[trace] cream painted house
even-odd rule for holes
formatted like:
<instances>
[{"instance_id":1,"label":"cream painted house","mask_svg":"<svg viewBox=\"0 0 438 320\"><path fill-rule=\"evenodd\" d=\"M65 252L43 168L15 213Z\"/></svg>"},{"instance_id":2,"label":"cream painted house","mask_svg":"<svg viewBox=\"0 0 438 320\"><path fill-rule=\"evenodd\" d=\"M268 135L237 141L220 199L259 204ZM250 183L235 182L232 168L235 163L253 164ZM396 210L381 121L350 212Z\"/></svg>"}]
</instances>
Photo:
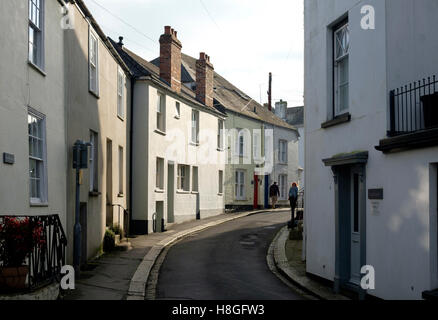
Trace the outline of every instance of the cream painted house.
<instances>
[{"instance_id":1,"label":"cream painted house","mask_svg":"<svg viewBox=\"0 0 438 320\"><path fill-rule=\"evenodd\" d=\"M60 25L63 3L54 0L28 1L0 1L0 10L1 44L0 49L0 110L0 215L39 215L58 214L65 230L67 226L66 209L66 170L67 164L65 140L66 132L64 101L65 84L64 79L64 32Z\"/></svg>"},{"instance_id":2,"label":"cream painted house","mask_svg":"<svg viewBox=\"0 0 438 320\"><path fill-rule=\"evenodd\" d=\"M72 258L73 242L73 229L75 222L75 171L72 166L73 156L72 148L76 140L90 142L88 168L82 170L80 194L80 219L82 231L82 262L100 253L106 227L119 226L126 230L127 217L124 213L124 209L128 209L129 185L129 150L130 92L130 72L82 1L74 1L69 7L70 14L73 18L74 27L65 31L65 65L67 90L65 94L67 135L67 174L68 180L67 191L68 239L70 244L68 257Z\"/></svg>"},{"instance_id":3,"label":"cream painted house","mask_svg":"<svg viewBox=\"0 0 438 320\"><path fill-rule=\"evenodd\" d=\"M198 62L198 71L204 81L199 81L197 93L181 85L181 43L178 39L174 30L165 26L165 32L160 38L160 62L158 67L136 55L123 46L122 39L114 45L134 75L133 86L133 114L132 167L134 173L132 179L132 212L131 231L138 234L163 231L168 224L203 218L209 216L224 213L224 202L225 152L218 144L223 133L219 129L226 116L214 108L212 102L212 83L213 69L208 56L202 53Z\"/></svg>"}]
</instances>

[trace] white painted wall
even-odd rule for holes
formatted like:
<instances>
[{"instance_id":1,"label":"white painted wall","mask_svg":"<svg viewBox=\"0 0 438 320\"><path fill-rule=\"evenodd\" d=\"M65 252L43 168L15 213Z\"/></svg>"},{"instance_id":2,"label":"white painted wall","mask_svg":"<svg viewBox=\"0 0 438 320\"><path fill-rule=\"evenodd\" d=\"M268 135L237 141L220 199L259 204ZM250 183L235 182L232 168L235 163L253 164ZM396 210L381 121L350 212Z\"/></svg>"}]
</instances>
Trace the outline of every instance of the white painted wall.
<instances>
[{"instance_id":1,"label":"white painted wall","mask_svg":"<svg viewBox=\"0 0 438 320\"><path fill-rule=\"evenodd\" d=\"M325 167L321 160L340 153L366 149L369 153L366 175L366 188L384 188L384 198L379 215L372 215L370 203L367 203L367 224L366 261L376 268L376 290L368 292L378 297L392 299L402 298L420 299L422 290L432 289L430 241L433 236L429 231L437 226L430 226L429 183L429 164L438 161L438 147L385 155L374 149L380 139L386 138L389 90L396 87L438 72L436 50L438 40L436 36L438 3L432 0L418 1L409 0L397 1L392 0L384 1L376 0L364 1L342 0L329 1L317 0L305 0L305 145L306 191L305 195L307 244L307 271L330 280L334 278L335 248L334 201L333 177L330 168ZM331 71L331 41L328 27L347 11L349 15L351 44L350 55L350 122L326 129L321 129L321 124L331 118L331 91L330 87ZM376 30L362 30L360 26L360 8L365 4L374 6L376 15Z\"/></svg>"},{"instance_id":2,"label":"white painted wall","mask_svg":"<svg viewBox=\"0 0 438 320\"><path fill-rule=\"evenodd\" d=\"M148 220L148 231L152 232L152 216L156 211L156 201L164 201L164 218L167 225L167 168L169 161L174 161L175 177L175 223L196 219L196 201L197 193L192 191L192 166L198 166L198 176L201 218L224 213L224 195L219 195L219 170L223 170L225 179L225 151L217 151L217 136L218 116L193 106L176 95L145 80L136 82L134 94L134 126L133 169L135 173L133 181L133 220ZM156 132L156 108L158 96L158 91L166 95L166 130L165 135ZM190 165L190 183L191 187L189 192L182 192L177 190L177 170L178 164ZM191 117L192 107L200 111L200 144L196 146L189 143L191 126ZM156 157L165 158L164 172L164 191L156 189ZM175 118L175 101L180 101L180 119Z\"/></svg>"},{"instance_id":3,"label":"white painted wall","mask_svg":"<svg viewBox=\"0 0 438 320\"><path fill-rule=\"evenodd\" d=\"M25 215L35 215L58 214L65 230L66 228L66 164L64 97L64 68L63 30L59 26L61 18L61 5L56 1L45 0L45 35L45 64L44 73L39 72L28 63L28 1L0 1L0 40L2 44L0 48L0 164L0 214ZM48 189L48 203L43 206L31 206L29 199L29 152L27 119L29 106L46 116L47 169ZM15 155L15 163L11 165L3 164L3 156L5 152Z\"/></svg>"}]
</instances>

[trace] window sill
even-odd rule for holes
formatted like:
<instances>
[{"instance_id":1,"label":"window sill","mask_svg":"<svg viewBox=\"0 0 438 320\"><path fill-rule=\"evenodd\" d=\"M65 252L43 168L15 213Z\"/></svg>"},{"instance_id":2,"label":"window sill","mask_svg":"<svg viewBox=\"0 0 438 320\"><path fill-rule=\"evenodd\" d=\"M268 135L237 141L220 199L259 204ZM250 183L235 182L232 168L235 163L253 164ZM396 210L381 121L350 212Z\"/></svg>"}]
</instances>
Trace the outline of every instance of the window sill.
<instances>
[{"instance_id":1,"label":"window sill","mask_svg":"<svg viewBox=\"0 0 438 320\"><path fill-rule=\"evenodd\" d=\"M341 124L346 123L351 121L351 114L347 112L341 115L339 115L335 117L331 120L325 122L321 124L321 128L325 129Z\"/></svg>"},{"instance_id":2,"label":"window sill","mask_svg":"<svg viewBox=\"0 0 438 320\"><path fill-rule=\"evenodd\" d=\"M47 202L30 202L30 207L49 207L49 203Z\"/></svg>"},{"instance_id":3,"label":"window sill","mask_svg":"<svg viewBox=\"0 0 438 320\"><path fill-rule=\"evenodd\" d=\"M163 189L156 188L155 191L155 193L165 193L165 190Z\"/></svg>"},{"instance_id":4,"label":"window sill","mask_svg":"<svg viewBox=\"0 0 438 320\"><path fill-rule=\"evenodd\" d=\"M173 117L178 120L180 119L180 116L176 115Z\"/></svg>"},{"instance_id":5,"label":"window sill","mask_svg":"<svg viewBox=\"0 0 438 320\"><path fill-rule=\"evenodd\" d=\"M387 138L379 141L379 145L375 147L375 149L384 153L397 152L414 149L433 147L438 145L438 128L434 128L418 132L405 134Z\"/></svg>"},{"instance_id":6,"label":"window sill","mask_svg":"<svg viewBox=\"0 0 438 320\"><path fill-rule=\"evenodd\" d=\"M217 151L219 152L223 152L226 150L223 148L217 148Z\"/></svg>"},{"instance_id":7,"label":"window sill","mask_svg":"<svg viewBox=\"0 0 438 320\"><path fill-rule=\"evenodd\" d=\"M220 196L223 196L223 193L219 193L216 195Z\"/></svg>"},{"instance_id":8,"label":"window sill","mask_svg":"<svg viewBox=\"0 0 438 320\"><path fill-rule=\"evenodd\" d=\"M101 193L97 191L89 191L89 196L93 197L97 197L101 195Z\"/></svg>"},{"instance_id":9,"label":"window sill","mask_svg":"<svg viewBox=\"0 0 438 320\"><path fill-rule=\"evenodd\" d=\"M89 93L95 97L96 99L100 99L100 98L99 94L89 89Z\"/></svg>"},{"instance_id":10,"label":"window sill","mask_svg":"<svg viewBox=\"0 0 438 320\"><path fill-rule=\"evenodd\" d=\"M178 190L175 192L178 194L190 194L190 191Z\"/></svg>"},{"instance_id":11,"label":"window sill","mask_svg":"<svg viewBox=\"0 0 438 320\"><path fill-rule=\"evenodd\" d=\"M191 194L199 194L199 191L192 191Z\"/></svg>"},{"instance_id":12,"label":"window sill","mask_svg":"<svg viewBox=\"0 0 438 320\"><path fill-rule=\"evenodd\" d=\"M245 198L239 199L236 198L235 201L246 201L249 200Z\"/></svg>"},{"instance_id":13,"label":"window sill","mask_svg":"<svg viewBox=\"0 0 438 320\"><path fill-rule=\"evenodd\" d=\"M29 60L28 59L28 64L42 75L45 77L47 76L47 75L43 69L42 69L38 66Z\"/></svg>"},{"instance_id":14,"label":"window sill","mask_svg":"<svg viewBox=\"0 0 438 320\"><path fill-rule=\"evenodd\" d=\"M116 116L122 121L126 120L123 118L125 117L123 117L119 115Z\"/></svg>"},{"instance_id":15,"label":"window sill","mask_svg":"<svg viewBox=\"0 0 438 320\"><path fill-rule=\"evenodd\" d=\"M122 193L120 193L116 196L119 198L123 198L124 196L124 194Z\"/></svg>"},{"instance_id":16,"label":"window sill","mask_svg":"<svg viewBox=\"0 0 438 320\"><path fill-rule=\"evenodd\" d=\"M166 136L166 133L165 132L158 129L155 129L154 132L163 136Z\"/></svg>"}]
</instances>

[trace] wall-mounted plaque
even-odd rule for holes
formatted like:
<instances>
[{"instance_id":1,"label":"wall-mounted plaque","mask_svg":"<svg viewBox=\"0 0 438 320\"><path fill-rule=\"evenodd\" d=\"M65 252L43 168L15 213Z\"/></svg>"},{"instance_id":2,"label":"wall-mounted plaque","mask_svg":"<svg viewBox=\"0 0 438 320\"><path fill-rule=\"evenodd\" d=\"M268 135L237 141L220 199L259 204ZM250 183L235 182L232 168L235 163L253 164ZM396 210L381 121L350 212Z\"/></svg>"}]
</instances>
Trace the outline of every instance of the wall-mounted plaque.
<instances>
[{"instance_id":1,"label":"wall-mounted plaque","mask_svg":"<svg viewBox=\"0 0 438 320\"><path fill-rule=\"evenodd\" d=\"M371 200L383 200L383 188L379 188L381 189L368 189L368 199Z\"/></svg>"},{"instance_id":2,"label":"wall-mounted plaque","mask_svg":"<svg viewBox=\"0 0 438 320\"><path fill-rule=\"evenodd\" d=\"M14 154L4 153L3 154L3 161L5 164L9 164L11 165L15 163L15 158Z\"/></svg>"}]
</instances>

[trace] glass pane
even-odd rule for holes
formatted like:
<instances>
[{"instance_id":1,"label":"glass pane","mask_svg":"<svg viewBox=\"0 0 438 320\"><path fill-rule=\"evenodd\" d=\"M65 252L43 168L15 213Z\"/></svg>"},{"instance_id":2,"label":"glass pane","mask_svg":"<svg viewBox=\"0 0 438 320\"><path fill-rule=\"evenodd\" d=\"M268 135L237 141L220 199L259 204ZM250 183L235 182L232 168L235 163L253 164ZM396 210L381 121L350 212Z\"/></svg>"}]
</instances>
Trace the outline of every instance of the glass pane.
<instances>
[{"instance_id":1,"label":"glass pane","mask_svg":"<svg viewBox=\"0 0 438 320\"><path fill-rule=\"evenodd\" d=\"M37 176L37 161L32 159L29 159L29 173L31 178L36 178Z\"/></svg>"},{"instance_id":2,"label":"glass pane","mask_svg":"<svg viewBox=\"0 0 438 320\"><path fill-rule=\"evenodd\" d=\"M36 181L34 179L30 179L30 196L31 198L35 198L37 197L36 188Z\"/></svg>"},{"instance_id":3,"label":"glass pane","mask_svg":"<svg viewBox=\"0 0 438 320\"><path fill-rule=\"evenodd\" d=\"M349 70L348 57L345 58L339 62L339 79L341 84L347 82L348 82L348 76Z\"/></svg>"},{"instance_id":4,"label":"glass pane","mask_svg":"<svg viewBox=\"0 0 438 320\"><path fill-rule=\"evenodd\" d=\"M340 87L340 95L339 99L340 99L339 103L339 107L340 111L348 109L349 90L348 85L345 85Z\"/></svg>"}]
</instances>

